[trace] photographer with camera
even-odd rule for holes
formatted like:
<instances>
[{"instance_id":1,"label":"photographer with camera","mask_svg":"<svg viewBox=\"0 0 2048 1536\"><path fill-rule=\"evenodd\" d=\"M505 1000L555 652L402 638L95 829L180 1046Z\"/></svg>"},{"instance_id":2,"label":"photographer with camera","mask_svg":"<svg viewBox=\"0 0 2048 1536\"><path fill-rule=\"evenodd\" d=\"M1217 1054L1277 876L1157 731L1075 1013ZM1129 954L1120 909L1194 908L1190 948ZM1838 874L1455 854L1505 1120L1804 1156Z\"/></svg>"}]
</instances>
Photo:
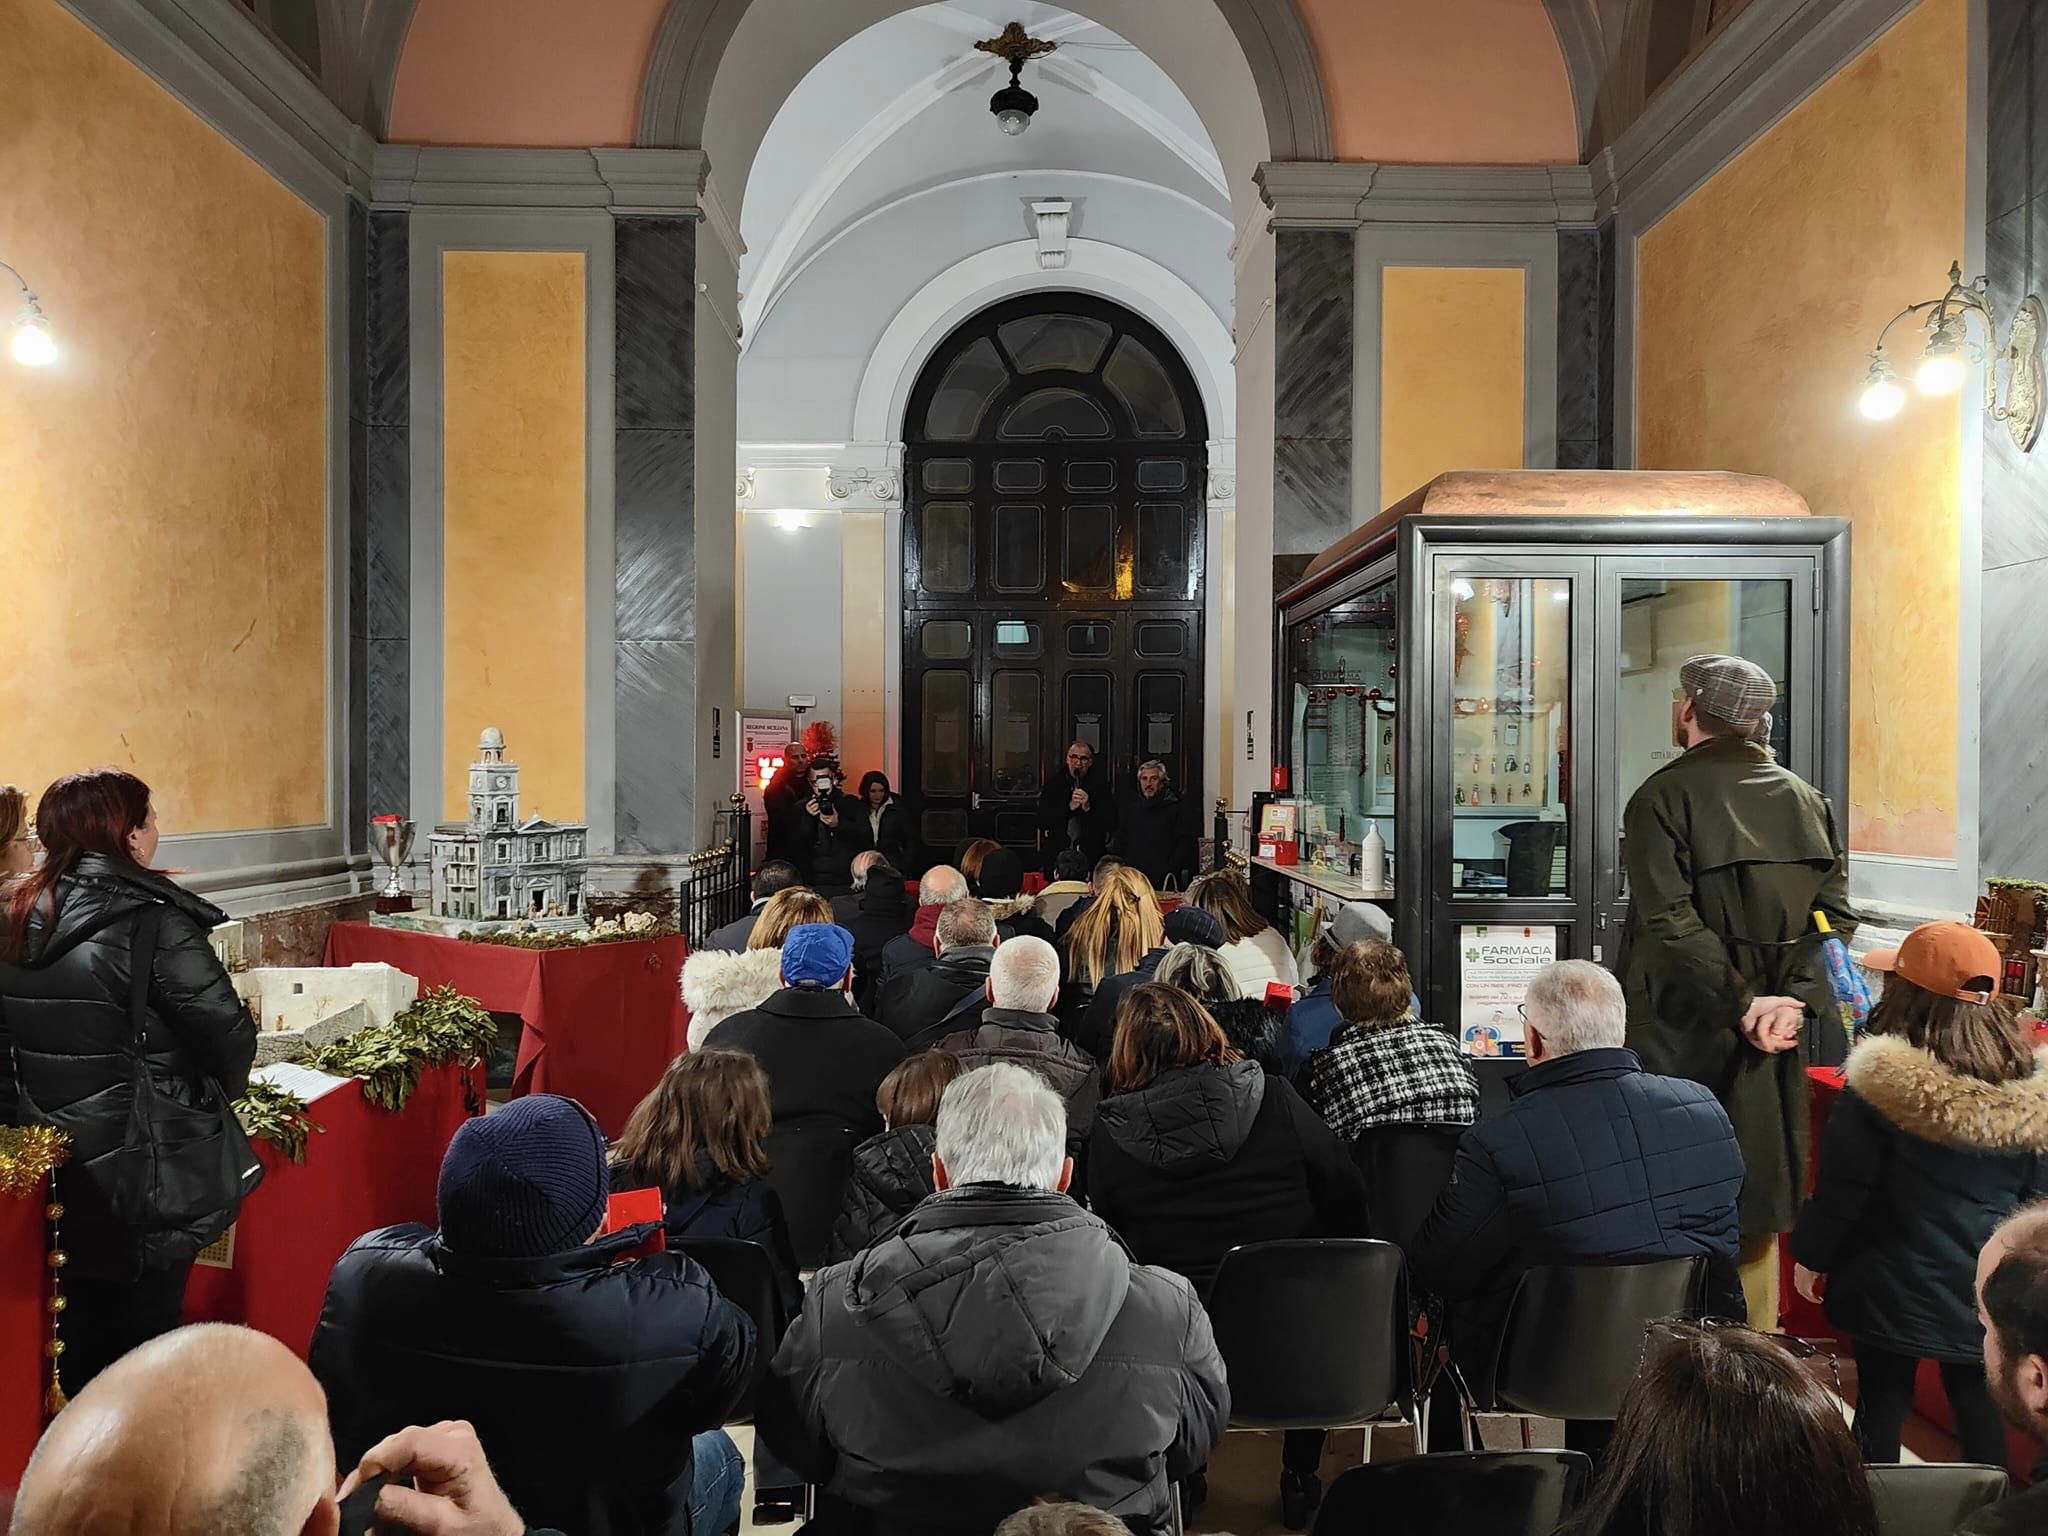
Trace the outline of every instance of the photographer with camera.
<instances>
[{"instance_id":1,"label":"photographer with camera","mask_svg":"<svg viewBox=\"0 0 2048 1536\"><path fill-rule=\"evenodd\" d=\"M809 837L807 866L813 889L828 897L852 890L851 863L854 857L872 846L869 821L858 799L843 790L844 775L834 758L812 756L809 766L810 795L803 805Z\"/></svg>"}]
</instances>

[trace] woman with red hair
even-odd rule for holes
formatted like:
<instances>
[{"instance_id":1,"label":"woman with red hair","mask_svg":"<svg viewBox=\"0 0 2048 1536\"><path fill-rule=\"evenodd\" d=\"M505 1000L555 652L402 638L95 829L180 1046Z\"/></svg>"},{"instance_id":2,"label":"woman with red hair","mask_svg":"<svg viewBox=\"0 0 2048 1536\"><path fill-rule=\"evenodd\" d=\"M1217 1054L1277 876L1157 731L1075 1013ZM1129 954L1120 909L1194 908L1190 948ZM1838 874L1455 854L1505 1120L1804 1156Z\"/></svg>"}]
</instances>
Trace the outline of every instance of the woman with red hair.
<instances>
[{"instance_id":1,"label":"woman with red hair","mask_svg":"<svg viewBox=\"0 0 2048 1536\"><path fill-rule=\"evenodd\" d=\"M124 771L101 770L60 778L43 793L35 817L43 864L8 885L0 932L0 1123L55 1126L71 1139L70 1159L54 1177L68 1254L61 1379L70 1395L132 1347L179 1325L185 1281L196 1253L224 1230L261 1173L228 1107L246 1088L258 1031L207 939L225 914L152 869L159 841L148 785Z\"/></svg>"}]
</instances>

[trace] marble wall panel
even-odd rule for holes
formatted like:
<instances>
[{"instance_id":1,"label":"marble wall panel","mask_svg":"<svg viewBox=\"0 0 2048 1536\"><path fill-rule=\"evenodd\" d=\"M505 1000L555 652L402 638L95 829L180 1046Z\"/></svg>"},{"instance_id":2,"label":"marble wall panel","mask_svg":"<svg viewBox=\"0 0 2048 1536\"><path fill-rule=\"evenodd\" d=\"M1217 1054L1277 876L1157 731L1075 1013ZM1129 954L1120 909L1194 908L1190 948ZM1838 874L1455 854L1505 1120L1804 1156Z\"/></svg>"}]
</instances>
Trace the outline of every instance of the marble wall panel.
<instances>
[{"instance_id":1,"label":"marble wall panel","mask_svg":"<svg viewBox=\"0 0 2048 1536\"><path fill-rule=\"evenodd\" d=\"M1276 230L1275 361L1275 472L1274 547L1276 555L1318 552L1353 526L1352 446L1355 385L1355 238L1351 230Z\"/></svg>"}]
</instances>

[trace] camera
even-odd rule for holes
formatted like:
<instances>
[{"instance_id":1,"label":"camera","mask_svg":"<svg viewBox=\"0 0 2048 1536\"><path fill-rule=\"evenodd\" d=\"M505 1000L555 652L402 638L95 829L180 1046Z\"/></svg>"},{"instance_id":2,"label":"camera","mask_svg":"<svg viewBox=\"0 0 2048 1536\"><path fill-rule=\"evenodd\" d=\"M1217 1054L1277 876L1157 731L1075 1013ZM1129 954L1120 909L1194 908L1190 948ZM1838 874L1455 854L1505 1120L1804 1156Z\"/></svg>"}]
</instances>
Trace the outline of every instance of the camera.
<instances>
[{"instance_id":1,"label":"camera","mask_svg":"<svg viewBox=\"0 0 2048 1536\"><path fill-rule=\"evenodd\" d=\"M811 774L813 792L811 798L811 806L822 809L829 807L836 792L837 776L829 769L814 769Z\"/></svg>"}]
</instances>

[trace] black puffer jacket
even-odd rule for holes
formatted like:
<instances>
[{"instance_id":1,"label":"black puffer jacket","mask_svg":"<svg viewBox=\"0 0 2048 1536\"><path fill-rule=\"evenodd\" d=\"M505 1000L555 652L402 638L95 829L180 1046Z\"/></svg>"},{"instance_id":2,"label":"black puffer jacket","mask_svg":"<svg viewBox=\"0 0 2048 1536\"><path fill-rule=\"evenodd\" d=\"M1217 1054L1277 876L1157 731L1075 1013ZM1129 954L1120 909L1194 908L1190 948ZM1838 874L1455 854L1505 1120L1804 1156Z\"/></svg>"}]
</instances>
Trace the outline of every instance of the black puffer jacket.
<instances>
[{"instance_id":1,"label":"black puffer jacket","mask_svg":"<svg viewBox=\"0 0 2048 1536\"><path fill-rule=\"evenodd\" d=\"M736 1181L718 1169L707 1152L701 1149L695 1155L695 1182L663 1189L665 1233L671 1246L686 1238L723 1238L754 1243L767 1252L786 1313L793 1314L802 1299L799 1269L781 1199L762 1177ZM610 1167L613 1193L649 1186L634 1171L615 1163Z\"/></svg>"},{"instance_id":2,"label":"black puffer jacket","mask_svg":"<svg viewBox=\"0 0 2048 1536\"><path fill-rule=\"evenodd\" d=\"M1191 881L1199 861L1195 810L1170 788L1163 787L1151 798L1135 790L1122 805L1114 846L1124 861L1142 871L1157 889L1165 890L1170 884L1183 891Z\"/></svg>"},{"instance_id":3,"label":"black puffer jacket","mask_svg":"<svg viewBox=\"0 0 2048 1536\"><path fill-rule=\"evenodd\" d=\"M1240 1244L1305 1237L1366 1236L1366 1195L1363 1179L1342 1145L1285 1080L1268 1076L1255 1060L1172 1069L1139 1090L1103 1099L1090 1142L1089 1191L1093 1208L1118 1231L1141 1261L1174 1269L1205 1291L1224 1253Z\"/></svg>"},{"instance_id":4,"label":"black puffer jacket","mask_svg":"<svg viewBox=\"0 0 2048 1536\"><path fill-rule=\"evenodd\" d=\"M1829 1277L1824 1304L1829 1319L1851 1338L1917 1358L1976 1360L1984 1340L1974 1294L1977 1256L1994 1228L2015 1209L2048 1191L2048 1052L2028 1078L1995 1085L1954 1071L1897 1036L1874 1036L1859 1042L1847 1060L1847 1088L1828 1115L1812 1196L1801 1212L1791 1243L1798 1262Z\"/></svg>"},{"instance_id":5,"label":"black puffer jacket","mask_svg":"<svg viewBox=\"0 0 2048 1536\"><path fill-rule=\"evenodd\" d=\"M873 1512L875 1536L981 1536L1038 1495L1053 1494L1103 1508L1144 1534L1170 1529L1168 1485L1201 1467L1228 1425L1229 1399L1222 1363L1199 1300L1180 1278L1136 1264L1104 1224L1063 1195L996 1185L971 1185L924 1201L895 1234L852 1261L819 1272L763 1386L756 1419L764 1442L830 1498Z\"/></svg>"},{"instance_id":6,"label":"black puffer jacket","mask_svg":"<svg viewBox=\"0 0 2048 1536\"><path fill-rule=\"evenodd\" d=\"M935 1148L935 1130L930 1125L905 1125L869 1138L855 1149L842 1208L831 1235L829 1262L842 1262L891 1234L906 1216L934 1192L931 1161Z\"/></svg>"},{"instance_id":7,"label":"black puffer jacket","mask_svg":"<svg viewBox=\"0 0 2048 1536\"><path fill-rule=\"evenodd\" d=\"M142 1043L157 1101L150 1132L154 1157L162 1163L193 1154L215 1160L216 1142L221 1114L205 1083L210 1078L230 1100L246 1090L257 1029L207 940L225 914L170 880L127 862L87 854L57 885L54 920L40 907L31 920L21 961L0 967L0 1124L53 1125L72 1139L71 1160L56 1174L55 1195L65 1205L64 1239L74 1273L118 1280L185 1262L227 1227L236 1203L200 1210L119 1213L116 1185L134 1098L130 1034L131 948L142 913L154 908L159 921Z\"/></svg>"},{"instance_id":8,"label":"black puffer jacket","mask_svg":"<svg viewBox=\"0 0 2048 1536\"><path fill-rule=\"evenodd\" d=\"M744 1312L720 1296L704 1269L677 1252L621 1262L653 1229L647 1223L566 1253L533 1258L484 1258L458 1254L422 1225L391 1226L359 1237L335 1265L308 1360L326 1391L339 1465L354 1465L372 1444L405 1426L461 1418L473 1423L499 1483L528 1521L588 1536L687 1532L693 1435L721 1424L739 1401L756 1363L754 1329Z\"/></svg>"}]
</instances>

